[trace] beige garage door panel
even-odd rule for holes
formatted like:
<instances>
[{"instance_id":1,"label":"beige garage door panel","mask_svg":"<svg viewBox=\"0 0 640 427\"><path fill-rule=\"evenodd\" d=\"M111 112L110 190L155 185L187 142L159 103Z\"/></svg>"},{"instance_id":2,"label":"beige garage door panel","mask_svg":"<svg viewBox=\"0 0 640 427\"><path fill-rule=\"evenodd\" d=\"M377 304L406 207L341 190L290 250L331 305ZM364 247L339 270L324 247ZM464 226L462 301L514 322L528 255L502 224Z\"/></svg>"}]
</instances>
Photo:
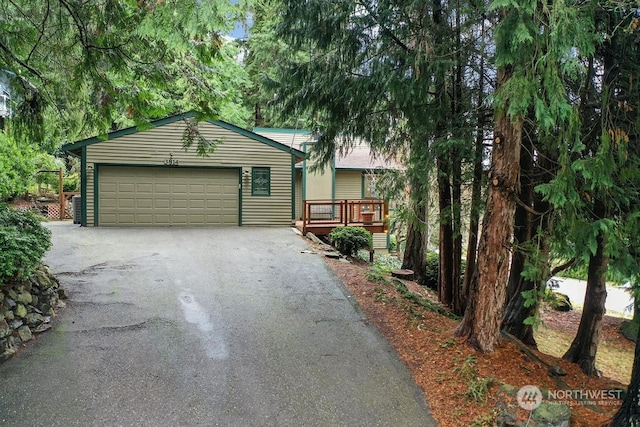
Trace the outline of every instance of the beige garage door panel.
<instances>
[{"instance_id":1,"label":"beige garage door panel","mask_svg":"<svg viewBox=\"0 0 640 427\"><path fill-rule=\"evenodd\" d=\"M238 170L126 167L101 167L99 174L99 225L105 226L114 225L120 226L149 225L237 225L239 205L238 196Z\"/></svg>"}]
</instances>

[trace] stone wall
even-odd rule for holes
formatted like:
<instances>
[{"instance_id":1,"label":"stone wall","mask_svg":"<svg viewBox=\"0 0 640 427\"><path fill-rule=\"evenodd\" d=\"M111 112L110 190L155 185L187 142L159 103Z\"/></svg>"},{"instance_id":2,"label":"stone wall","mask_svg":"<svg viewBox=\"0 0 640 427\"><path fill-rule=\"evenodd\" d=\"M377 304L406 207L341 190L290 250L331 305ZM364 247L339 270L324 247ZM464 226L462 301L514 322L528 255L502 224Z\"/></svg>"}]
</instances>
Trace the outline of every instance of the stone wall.
<instances>
[{"instance_id":1,"label":"stone wall","mask_svg":"<svg viewBox=\"0 0 640 427\"><path fill-rule=\"evenodd\" d=\"M60 288L58 280L53 276L47 266L41 265L36 270L35 274L27 280L0 285L0 364L13 356L20 345L32 339L34 334L41 333L51 328L51 319L56 313L56 309L65 304L60 300L66 298L64 291Z\"/></svg>"}]
</instances>

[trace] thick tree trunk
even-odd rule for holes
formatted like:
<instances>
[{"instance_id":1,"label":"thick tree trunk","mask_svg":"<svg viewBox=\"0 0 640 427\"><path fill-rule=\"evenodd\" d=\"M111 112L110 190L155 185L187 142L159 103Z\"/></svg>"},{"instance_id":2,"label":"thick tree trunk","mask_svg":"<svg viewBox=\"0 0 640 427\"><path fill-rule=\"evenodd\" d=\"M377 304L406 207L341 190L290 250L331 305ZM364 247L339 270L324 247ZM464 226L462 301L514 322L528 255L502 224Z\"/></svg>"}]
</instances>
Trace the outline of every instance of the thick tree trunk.
<instances>
[{"instance_id":1,"label":"thick tree trunk","mask_svg":"<svg viewBox=\"0 0 640 427\"><path fill-rule=\"evenodd\" d=\"M502 328L514 336L527 345L537 348L537 344L534 337L532 326L524 323L525 319L535 314L535 310L537 310L537 303L529 307L525 307L525 298L522 293L536 289L536 282L522 277L526 259L526 255L523 250L515 249L512 258L509 282L507 289L507 303L503 320ZM519 205L516 209L515 220L515 227L514 240L518 243L530 242L531 237L531 231L533 224L527 211Z\"/></svg>"},{"instance_id":2,"label":"thick tree trunk","mask_svg":"<svg viewBox=\"0 0 640 427\"><path fill-rule=\"evenodd\" d=\"M462 174L460 160L457 155L454 155L452 161L452 176L453 180L452 189L452 212L453 216L452 221L453 226L452 265L452 302L451 307L453 312L458 315L463 315L462 276L462 238L461 209L462 199L461 195L462 179Z\"/></svg>"},{"instance_id":3,"label":"thick tree trunk","mask_svg":"<svg viewBox=\"0 0 640 427\"><path fill-rule=\"evenodd\" d=\"M514 220L514 250L512 254L510 273L506 297L507 305L519 293L522 291L523 281L522 273L524 269L527 255L526 250L523 245L530 242L535 232L535 227L533 221L533 215L523 205L533 208L533 182L532 178L534 162L533 157L534 144L530 136L533 132L530 126L525 125L528 131L522 132L528 137L523 137L522 147L520 155L520 164L521 168L520 177L520 189L519 196L520 202L516 206Z\"/></svg>"},{"instance_id":4,"label":"thick tree trunk","mask_svg":"<svg viewBox=\"0 0 640 427\"><path fill-rule=\"evenodd\" d=\"M451 262L452 292L452 302L451 307L453 312L458 315L463 315L463 302L461 285L462 275L462 226L461 222L462 190L462 163L460 154L455 150L451 150L450 160L452 204L452 258ZM464 112L463 101L463 88L464 84L463 73L461 26L460 13L456 13L455 25L456 39L456 59L454 89L454 97L452 108L455 129L454 134L459 140L466 140L463 116ZM459 0L456 0L456 7L458 11L460 7Z\"/></svg>"},{"instance_id":5,"label":"thick tree trunk","mask_svg":"<svg viewBox=\"0 0 640 427\"><path fill-rule=\"evenodd\" d=\"M403 258L402 269L414 270L414 280L420 284L426 284L426 259L428 235L428 227L426 221L426 206L423 204L416 207L415 218L409 221L405 249Z\"/></svg>"},{"instance_id":6,"label":"thick tree trunk","mask_svg":"<svg viewBox=\"0 0 640 427\"><path fill-rule=\"evenodd\" d=\"M606 242L606 237L601 231L597 238L597 246L596 253L591 255L589 263L586 294L581 319L577 333L568 351L564 354L563 358L579 365L585 374L595 377L598 373L595 362L602 326L602 320L605 313L606 289L605 274L608 263L608 258L604 253Z\"/></svg>"},{"instance_id":7,"label":"thick tree trunk","mask_svg":"<svg viewBox=\"0 0 640 427\"><path fill-rule=\"evenodd\" d=\"M450 174L449 162L444 155L438 159L438 173L439 215L439 269L438 288L439 300L443 305L448 306L452 305L453 287L453 277L452 273L453 267L452 263L453 257L453 240L451 191L449 178Z\"/></svg>"},{"instance_id":8,"label":"thick tree trunk","mask_svg":"<svg viewBox=\"0 0 640 427\"><path fill-rule=\"evenodd\" d=\"M461 293L461 313L465 313L470 289L470 285L476 266L476 260L478 240L478 234L480 213L482 201L482 186L483 170L484 148L484 134L486 121L484 112L481 107L484 97L484 78L482 76L479 82L478 91L478 114L475 147L472 190L469 223L468 242L466 256L466 264L463 283ZM479 75L484 76L485 62L485 56L481 54ZM484 24L485 18L482 21L482 32L484 36Z\"/></svg>"},{"instance_id":9,"label":"thick tree trunk","mask_svg":"<svg viewBox=\"0 0 640 427\"><path fill-rule=\"evenodd\" d=\"M537 310L537 304L532 307L525 307L525 299L522 292L529 291L536 289L536 282L523 279L516 295L514 295L506 307L503 322L503 330L511 334L525 344L533 348L537 348L537 343L534 337L534 331L532 325L525 324L525 320L535 314L535 310Z\"/></svg>"},{"instance_id":10,"label":"thick tree trunk","mask_svg":"<svg viewBox=\"0 0 640 427\"><path fill-rule=\"evenodd\" d=\"M610 426L613 427L640 427L640 334L637 335L634 359L630 384L627 390L627 394L622 405L612 420ZM634 312L638 312L640 308L638 304L640 300L636 299Z\"/></svg>"},{"instance_id":11,"label":"thick tree trunk","mask_svg":"<svg viewBox=\"0 0 640 427\"><path fill-rule=\"evenodd\" d=\"M522 127L522 118L511 119L505 114L506 105L494 122L494 141L492 145L492 166L489 178L489 188L481 238L479 244L477 267L470 284L470 293L464 317L456 332L458 336L466 337L471 346L483 352L492 352L499 337L505 303L515 206L515 195L518 191L518 181ZM498 88L511 78L511 69L501 67L498 71Z\"/></svg>"},{"instance_id":12,"label":"thick tree trunk","mask_svg":"<svg viewBox=\"0 0 640 427\"><path fill-rule=\"evenodd\" d=\"M508 301L503 322L503 329L519 339L524 343L537 349L537 344L534 338L533 325L524 324L524 320L537 314L538 304L525 306L526 301L521 293L525 291L539 290L544 287L549 275L548 269L550 248L548 237L551 231L551 225L548 202L543 200L540 194L534 192L535 186L550 181L553 177L554 164L551 153L541 152L539 156L536 168L531 167L530 173L543 178L536 182L525 178L521 180L523 186L521 199L531 200L533 211L541 214L537 216L529 212L525 216L522 210L516 209L516 228L526 220L525 232L515 230L516 240L523 239L530 242L531 250L535 248L538 252L538 261L545 264L538 268L544 268L537 280L528 280L523 278L521 274L526 261L525 253L518 251L514 252L509 286L507 291ZM522 169L530 169L526 162L531 162L533 167L533 155L522 154L521 158L525 164ZM533 150L534 144L533 142L530 146L524 147L528 150ZM543 234L535 235L538 231Z\"/></svg>"},{"instance_id":13,"label":"thick tree trunk","mask_svg":"<svg viewBox=\"0 0 640 427\"><path fill-rule=\"evenodd\" d=\"M426 272L427 264L426 260L428 237L427 208L428 202L427 172L421 171L412 171L413 174L410 179L411 191L411 202L414 210L414 214L410 216L407 229L407 236L403 258L402 269L414 270L414 277L417 282L421 284L426 284ZM412 144L412 151L420 150L423 146ZM420 176L416 174L425 174Z\"/></svg>"},{"instance_id":14,"label":"thick tree trunk","mask_svg":"<svg viewBox=\"0 0 640 427\"><path fill-rule=\"evenodd\" d=\"M531 233L532 223L529 213L521 206L517 206L515 211L514 222L514 249L511 260L511 264L508 283L506 293L507 304L522 291L522 285L525 279L521 276L524 269L527 256L524 249L519 246L529 242L531 238Z\"/></svg>"},{"instance_id":15,"label":"thick tree trunk","mask_svg":"<svg viewBox=\"0 0 640 427\"><path fill-rule=\"evenodd\" d=\"M537 224L533 220L533 215L522 204L532 207L533 203L533 155L534 145L531 139L534 130L528 128L528 132L524 132L527 137L523 137L522 149L520 155L521 168L520 179L521 185L519 197L521 202L516 205L514 221L514 250L512 254L509 280L506 293L506 305L502 328L527 345L537 348L531 325L526 325L523 321L534 314L537 309L537 304L530 307L525 307L525 299L522 293L536 289L536 282L526 279L522 276L527 258L527 252L523 245L531 242Z\"/></svg>"}]
</instances>

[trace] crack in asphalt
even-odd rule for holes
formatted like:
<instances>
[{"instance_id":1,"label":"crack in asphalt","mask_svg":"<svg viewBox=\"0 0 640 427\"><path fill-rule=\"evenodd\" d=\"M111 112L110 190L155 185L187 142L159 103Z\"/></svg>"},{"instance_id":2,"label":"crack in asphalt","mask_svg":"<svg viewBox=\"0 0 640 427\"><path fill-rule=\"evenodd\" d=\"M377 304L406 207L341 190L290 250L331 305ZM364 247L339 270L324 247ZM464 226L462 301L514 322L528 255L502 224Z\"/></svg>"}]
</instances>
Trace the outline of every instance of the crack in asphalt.
<instances>
[{"instance_id":1,"label":"crack in asphalt","mask_svg":"<svg viewBox=\"0 0 640 427\"><path fill-rule=\"evenodd\" d=\"M168 325L174 325L174 323L166 319L155 317L156 318L151 318L144 321L132 324L125 325L103 326L95 328L76 330L78 331L69 331L72 333L85 333L101 331L102 332L112 332L135 331L143 329L149 326L153 326L161 324Z\"/></svg>"}]
</instances>

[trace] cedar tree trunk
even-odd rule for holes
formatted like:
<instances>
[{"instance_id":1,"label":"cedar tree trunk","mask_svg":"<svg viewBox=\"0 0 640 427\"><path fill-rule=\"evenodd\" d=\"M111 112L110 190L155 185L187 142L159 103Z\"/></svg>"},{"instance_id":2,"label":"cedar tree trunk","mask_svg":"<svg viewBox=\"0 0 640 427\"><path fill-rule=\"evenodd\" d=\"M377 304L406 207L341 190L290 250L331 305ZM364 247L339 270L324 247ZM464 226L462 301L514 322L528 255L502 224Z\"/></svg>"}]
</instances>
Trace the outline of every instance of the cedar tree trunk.
<instances>
[{"instance_id":1,"label":"cedar tree trunk","mask_svg":"<svg viewBox=\"0 0 640 427\"><path fill-rule=\"evenodd\" d=\"M596 253L590 256L586 293L581 319L577 333L568 351L564 354L563 358L579 365L584 373L590 376L596 376L598 373L595 362L602 326L602 320L605 313L606 289L605 274L608 263L608 258L604 253L606 238L601 231L597 238L597 246Z\"/></svg>"},{"instance_id":2,"label":"cedar tree trunk","mask_svg":"<svg viewBox=\"0 0 640 427\"><path fill-rule=\"evenodd\" d=\"M533 215L522 204L533 206L533 155L534 145L529 135L533 135L533 129L529 129L529 132L525 132L528 136L523 138L523 147L520 154L521 169L520 178L521 185L519 197L521 204L516 205L514 221L514 250L512 255L510 272L506 295L506 307L502 325L503 329L513 335L525 344L537 348L532 327L524 324L525 319L534 314L533 310L537 310L537 305L525 308L525 299L521 292L532 290L536 288L536 283L522 277L526 261L527 254L523 244L531 242L537 224L533 220Z\"/></svg>"},{"instance_id":3,"label":"cedar tree trunk","mask_svg":"<svg viewBox=\"0 0 640 427\"><path fill-rule=\"evenodd\" d=\"M403 258L402 269L414 270L414 279L420 284L426 284L426 275L427 263L426 258L428 239L428 227L427 220L428 198L429 194L428 187L428 172L412 170L409 181L410 187L410 203L415 213L409 217L407 232L407 236ZM417 155L418 151L424 149L422 141L412 140L411 145L412 156Z\"/></svg>"},{"instance_id":4,"label":"cedar tree trunk","mask_svg":"<svg viewBox=\"0 0 640 427\"><path fill-rule=\"evenodd\" d=\"M450 173L449 162L444 153L437 161L438 167L438 175L439 213L439 271L438 286L439 300L443 305L448 306L452 305L453 289L454 283L452 273L453 268L452 264L453 256L453 236L451 204L451 193L449 177Z\"/></svg>"},{"instance_id":5,"label":"cedar tree trunk","mask_svg":"<svg viewBox=\"0 0 640 427\"><path fill-rule=\"evenodd\" d=\"M507 105L498 111L494 126L494 140L492 146L492 165L489 179L490 180L482 232L479 243L477 267L470 284L470 293L464 317L456 331L456 335L466 337L470 346L484 352L492 352L499 337L505 303L515 206L515 195L518 191L520 153L522 134L522 117L511 119L506 115ZM498 88L511 78L511 68L503 67L498 70Z\"/></svg>"},{"instance_id":6,"label":"cedar tree trunk","mask_svg":"<svg viewBox=\"0 0 640 427\"><path fill-rule=\"evenodd\" d=\"M428 236L428 230L426 222L426 206L422 205L417 207L416 218L410 221L408 227L405 249L403 258L402 269L409 269L414 271L414 280L423 286L426 282L426 271L427 265L426 260L426 256Z\"/></svg>"}]
</instances>

